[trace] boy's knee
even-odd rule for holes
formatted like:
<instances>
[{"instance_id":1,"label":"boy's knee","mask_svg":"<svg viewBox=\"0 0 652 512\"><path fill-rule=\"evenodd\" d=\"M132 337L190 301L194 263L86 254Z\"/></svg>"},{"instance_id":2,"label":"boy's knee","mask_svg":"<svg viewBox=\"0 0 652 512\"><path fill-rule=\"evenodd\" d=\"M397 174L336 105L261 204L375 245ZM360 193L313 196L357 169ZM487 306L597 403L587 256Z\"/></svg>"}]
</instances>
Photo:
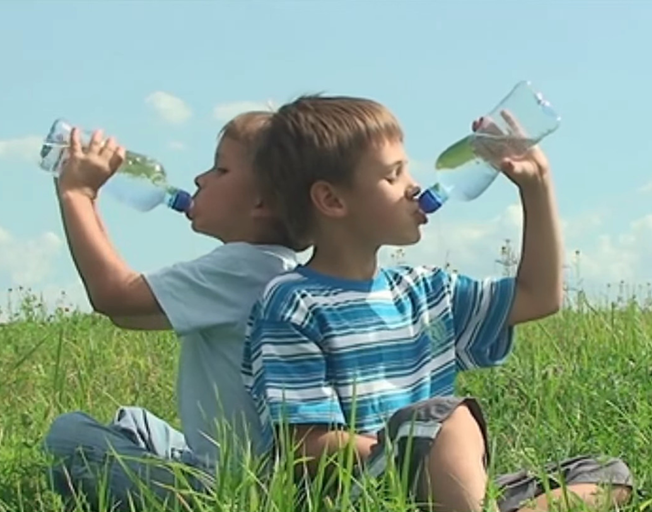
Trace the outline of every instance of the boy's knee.
<instances>
[{"instance_id":1,"label":"boy's knee","mask_svg":"<svg viewBox=\"0 0 652 512\"><path fill-rule=\"evenodd\" d=\"M477 418L466 403L461 403L447 419L442 422L442 425L437 440L443 437L449 440L458 439L466 444L471 443L475 446L481 447L484 454L485 444L485 438Z\"/></svg>"},{"instance_id":2,"label":"boy's knee","mask_svg":"<svg viewBox=\"0 0 652 512\"><path fill-rule=\"evenodd\" d=\"M434 510L467 511L481 510L485 498L487 478L485 462L485 437L477 418L466 404L460 404L443 423L432 445L426 461L427 473L422 484L428 488L421 487L421 499L428 497L435 503Z\"/></svg>"},{"instance_id":3,"label":"boy's knee","mask_svg":"<svg viewBox=\"0 0 652 512\"><path fill-rule=\"evenodd\" d=\"M75 411L62 414L56 417L50 426L45 437L44 442L47 446L60 440L75 438L80 426L90 423L92 420L88 415L80 411Z\"/></svg>"},{"instance_id":4,"label":"boy's knee","mask_svg":"<svg viewBox=\"0 0 652 512\"><path fill-rule=\"evenodd\" d=\"M62 414L54 419L46 433L42 441L41 447L44 452L58 459L63 458L69 458L73 455L77 448L81 446L97 444L98 430L99 423L89 415L80 411L75 411Z\"/></svg>"},{"instance_id":5,"label":"boy's knee","mask_svg":"<svg viewBox=\"0 0 652 512\"><path fill-rule=\"evenodd\" d=\"M606 490L612 501L616 506L620 507L628 504L628 503L632 497L633 491L631 487L624 485L615 485L610 489Z\"/></svg>"}]
</instances>

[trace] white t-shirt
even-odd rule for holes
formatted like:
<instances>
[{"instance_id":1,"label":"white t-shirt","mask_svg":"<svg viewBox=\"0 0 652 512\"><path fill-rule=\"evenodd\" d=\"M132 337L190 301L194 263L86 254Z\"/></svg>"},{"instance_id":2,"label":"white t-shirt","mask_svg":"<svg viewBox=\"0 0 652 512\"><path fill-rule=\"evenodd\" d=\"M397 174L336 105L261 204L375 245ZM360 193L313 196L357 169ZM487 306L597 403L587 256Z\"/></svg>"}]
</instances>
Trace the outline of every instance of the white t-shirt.
<instances>
[{"instance_id":1,"label":"white t-shirt","mask_svg":"<svg viewBox=\"0 0 652 512\"><path fill-rule=\"evenodd\" d=\"M296 267L297 257L295 252L287 247L236 242L225 244L195 260L179 263L155 272L146 274L145 278L181 341L181 349L177 385L178 408L186 441L195 454L210 461L216 461L220 454L215 441L226 435L226 442L232 442L234 434L241 443L247 438L251 441L253 454L260 454L262 448L260 423L252 399L245 390L240 372L246 324L252 307L271 278ZM224 432L220 425L225 419L232 432Z\"/></svg>"}]
</instances>

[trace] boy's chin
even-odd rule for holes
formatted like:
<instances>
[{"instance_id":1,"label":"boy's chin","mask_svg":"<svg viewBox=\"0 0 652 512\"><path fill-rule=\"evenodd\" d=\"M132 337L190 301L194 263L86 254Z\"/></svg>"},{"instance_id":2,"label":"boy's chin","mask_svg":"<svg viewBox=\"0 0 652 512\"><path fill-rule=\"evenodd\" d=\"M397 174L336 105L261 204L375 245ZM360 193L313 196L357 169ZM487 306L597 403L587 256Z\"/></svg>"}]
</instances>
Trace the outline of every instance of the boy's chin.
<instances>
[{"instance_id":1,"label":"boy's chin","mask_svg":"<svg viewBox=\"0 0 652 512\"><path fill-rule=\"evenodd\" d=\"M407 234L397 237L393 240L387 241L384 245L401 247L399 246L406 246L413 245L417 243L421 240L422 236L420 230L417 230L413 233Z\"/></svg>"},{"instance_id":2,"label":"boy's chin","mask_svg":"<svg viewBox=\"0 0 652 512\"><path fill-rule=\"evenodd\" d=\"M196 218L192 218L191 221L190 226L193 232L215 239L222 241L222 236L218 233L213 230L208 229L206 226L202 226L201 222L198 222Z\"/></svg>"}]
</instances>

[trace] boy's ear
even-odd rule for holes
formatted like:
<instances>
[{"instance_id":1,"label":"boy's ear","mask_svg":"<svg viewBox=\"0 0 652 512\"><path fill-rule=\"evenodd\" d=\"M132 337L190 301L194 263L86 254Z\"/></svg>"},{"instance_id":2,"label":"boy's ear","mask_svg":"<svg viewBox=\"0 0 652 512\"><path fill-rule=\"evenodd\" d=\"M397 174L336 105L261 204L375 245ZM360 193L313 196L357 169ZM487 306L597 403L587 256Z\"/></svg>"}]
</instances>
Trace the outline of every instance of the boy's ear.
<instances>
[{"instance_id":1,"label":"boy's ear","mask_svg":"<svg viewBox=\"0 0 652 512\"><path fill-rule=\"evenodd\" d=\"M312 186L310 190L311 199L314 206L320 213L328 217L335 218L340 218L345 216L348 211L346 203L336 187L332 184L325 181L317 181Z\"/></svg>"}]
</instances>

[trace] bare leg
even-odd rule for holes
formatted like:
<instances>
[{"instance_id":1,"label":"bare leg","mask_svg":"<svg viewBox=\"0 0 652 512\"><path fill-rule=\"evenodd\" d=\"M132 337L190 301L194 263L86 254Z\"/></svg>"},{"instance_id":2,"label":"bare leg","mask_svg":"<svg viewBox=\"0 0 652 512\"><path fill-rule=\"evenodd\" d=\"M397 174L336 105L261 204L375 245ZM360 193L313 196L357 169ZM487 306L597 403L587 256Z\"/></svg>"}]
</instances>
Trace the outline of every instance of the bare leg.
<instances>
[{"instance_id":1,"label":"bare leg","mask_svg":"<svg viewBox=\"0 0 652 512\"><path fill-rule=\"evenodd\" d=\"M426 470L420 483L419 500L425 509L435 512L480 512L483 508L488 478L484 464L485 444L479 425L465 404L458 407L443 424L434 442L425 465Z\"/></svg>"}]
</instances>

